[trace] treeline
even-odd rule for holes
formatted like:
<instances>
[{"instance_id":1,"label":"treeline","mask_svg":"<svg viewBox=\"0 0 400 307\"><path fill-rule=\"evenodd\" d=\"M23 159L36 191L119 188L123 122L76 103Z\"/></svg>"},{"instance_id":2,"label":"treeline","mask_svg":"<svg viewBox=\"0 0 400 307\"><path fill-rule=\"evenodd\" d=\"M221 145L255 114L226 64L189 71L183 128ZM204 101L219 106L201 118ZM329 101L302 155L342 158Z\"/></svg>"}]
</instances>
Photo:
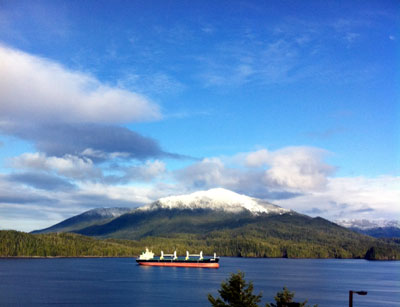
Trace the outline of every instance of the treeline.
<instances>
[{"instance_id":1,"label":"treeline","mask_svg":"<svg viewBox=\"0 0 400 307\"><path fill-rule=\"evenodd\" d=\"M93 256L106 257L129 256L134 256L136 249L134 247L115 240L100 240L75 234L65 233L41 234L31 234L14 231L0 231L0 257L7 257L74 257Z\"/></svg>"},{"instance_id":2,"label":"treeline","mask_svg":"<svg viewBox=\"0 0 400 307\"><path fill-rule=\"evenodd\" d=\"M300 216L278 216L260 220L248 224L239 224L237 228L226 227L216 230L206 231L202 233L187 233L155 234L151 237L144 237L138 240L142 246L148 246L158 253L160 250L169 251L177 250L182 255L187 250L194 252L201 250L207 254L217 253L222 256L247 257L300 258L352 258L378 260L400 260L400 243L394 240L386 240L378 239L356 233L320 218L311 219Z\"/></svg>"},{"instance_id":3,"label":"treeline","mask_svg":"<svg viewBox=\"0 0 400 307\"><path fill-rule=\"evenodd\" d=\"M400 260L400 246L395 244L387 244L378 241L374 242L361 242L354 246L343 248L342 244L335 245L307 242L297 242L289 240L281 240L274 238L267 238L260 240L259 238L245 237L240 236L236 237L229 233L218 238L202 238L184 235L184 234L171 238L159 237L150 237L140 240L143 246L148 246L158 253L160 250L169 251L177 250L179 254L183 255L187 249L193 253L201 250L206 254L212 255L215 251L219 256L248 257L283 258L337 258L342 259L349 258L379 260Z\"/></svg>"},{"instance_id":4,"label":"treeline","mask_svg":"<svg viewBox=\"0 0 400 307\"><path fill-rule=\"evenodd\" d=\"M344 238L342 232L340 237L333 232L329 237L324 236L325 240L298 238L294 235L292 239L275 237L266 234L263 238L259 235L259 231L254 232L241 230L223 230L206 234L171 234L167 236L147 237L137 240L99 239L68 233L38 234L30 234L14 231L0 231L0 256L51 257L63 256L68 257L96 256L103 257L124 257L137 256L147 247L151 249L157 254L162 250L166 252L178 251L178 255L184 255L187 250L194 254L202 250L204 254L211 255L215 252L220 256L247 257L290 258L353 258L377 260L400 260L400 245L394 242L383 241L364 236L356 242L349 233L349 238Z\"/></svg>"}]
</instances>

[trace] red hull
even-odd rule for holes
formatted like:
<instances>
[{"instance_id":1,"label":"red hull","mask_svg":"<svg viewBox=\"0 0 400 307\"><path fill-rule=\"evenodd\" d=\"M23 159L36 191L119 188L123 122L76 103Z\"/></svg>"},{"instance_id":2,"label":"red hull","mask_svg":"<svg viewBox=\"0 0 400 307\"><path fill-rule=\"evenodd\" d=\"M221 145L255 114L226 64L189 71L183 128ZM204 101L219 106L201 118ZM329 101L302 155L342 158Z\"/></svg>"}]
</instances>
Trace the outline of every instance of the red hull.
<instances>
[{"instance_id":1,"label":"red hull","mask_svg":"<svg viewBox=\"0 0 400 307\"><path fill-rule=\"evenodd\" d=\"M139 262L140 265L147 266L158 266L177 267L188 267L207 268L219 268L219 263L193 263L175 262Z\"/></svg>"}]
</instances>

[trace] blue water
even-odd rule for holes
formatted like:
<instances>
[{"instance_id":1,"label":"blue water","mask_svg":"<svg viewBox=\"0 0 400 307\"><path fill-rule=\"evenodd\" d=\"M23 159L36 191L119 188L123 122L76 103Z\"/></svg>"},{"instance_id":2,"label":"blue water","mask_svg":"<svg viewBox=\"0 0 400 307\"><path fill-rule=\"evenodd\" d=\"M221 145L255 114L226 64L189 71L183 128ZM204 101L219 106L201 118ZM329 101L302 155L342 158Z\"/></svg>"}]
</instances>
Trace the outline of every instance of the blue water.
<instances>
[{"instance_id":1,"label":"blue water","mask_svg":"<svg viewBox=\"0 0 400 307\"><path fill-rule=\"evenodd\" d=\"M135 264L134 259L124 258L93 258L91 259L0 259L0 306L46 306L50 305L83 306L210 306L207 300L208 292L216 296L222 281L229 277L230 273L240 270L245 272L245 279L253 281L256 293L263 291L263 304L273 301L273 297L284 285L296 293L295 297L299 302L308 299L309 305L318 303L320 307L328 306L348 306L348 290L361 290L368 291L368 296L354 296L354 306L400 306L400 262L370 262L362 260L264 259L220 258L221 267L217 269L142 267Z\"/></svg>"}]
</instances>

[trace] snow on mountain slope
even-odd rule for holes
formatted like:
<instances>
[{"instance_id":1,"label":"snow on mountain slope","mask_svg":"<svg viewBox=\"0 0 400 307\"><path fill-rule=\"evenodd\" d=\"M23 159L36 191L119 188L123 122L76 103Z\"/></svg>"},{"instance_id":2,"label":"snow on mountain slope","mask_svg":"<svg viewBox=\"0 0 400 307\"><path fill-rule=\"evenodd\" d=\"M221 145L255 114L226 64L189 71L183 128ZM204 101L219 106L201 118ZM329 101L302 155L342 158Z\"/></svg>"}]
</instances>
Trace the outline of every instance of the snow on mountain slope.
<instances>
[{"instance_id":1,"label":"snow on mountain slope","mask_svg":"<svg viewBox=\"0 0 400 307\"><path fill-rule=\"evenodd\" d=\"M382 227L391 227L400 228L400 222L395 220L377 220L355 219L351 219L349 220L340 220L334 221L338 224L344 227L349 228L358 228L364 230Z\"/></svg>"},{"instance_id":2,"label":"snow on mountain slope","mask_svg":"<svg viewBox=\"0 0 400 307\"><path fill-rule=\"evenodd\" d=\"M252 214L257 215L263 213L268 213L281 214L290 212L292 210L285 209L262 200L243 195L221 188L217 188L204 191L200 191L185 195L173 196L162 198L151 204L140 208L137 210L154 210L159 208L168 209L206 209L221 210L227 212L237 213L246 210L250 211Z\"/></svg>"},{"instance_id":3,"label":"snow on mountain slope","mask_svg":"<svg viewBox=\"0 0 400 307\"><path fill-rule=\"evenodd\" d=\"M111 218L118 217L122 215L131 211L133 210L130 208L122 208L116 207L114 208L98 208L87 211L83 213L82 212L82 216L100 216L106 218Z\"/></svg>"}]
</instances>

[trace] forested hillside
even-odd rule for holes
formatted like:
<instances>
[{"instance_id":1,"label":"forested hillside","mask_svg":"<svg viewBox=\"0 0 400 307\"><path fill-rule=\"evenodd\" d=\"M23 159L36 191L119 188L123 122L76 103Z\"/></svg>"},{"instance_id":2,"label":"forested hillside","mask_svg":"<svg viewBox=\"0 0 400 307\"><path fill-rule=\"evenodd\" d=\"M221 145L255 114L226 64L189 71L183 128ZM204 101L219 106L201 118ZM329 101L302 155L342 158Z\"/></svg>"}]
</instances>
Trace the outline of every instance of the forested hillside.
<instances>
[{"instance_id":1,"label":"forested hillside","mask_svg":"<svg viewBox=\"0 0 400 307\"><path fill-rule=\"evenodd\" d=\"M138 256L147 246L157 254L161 251L170 252L177 250L179 255L184 255L187 249L192 253L201 251L210 255L215 252L220 256L259 257L316 258L360 258L386 260L400 260L400 244L395 241L381 240L356 233L320 218L312 218L304 216L278 215L266 217L260 217L250 222L246 216L235 221L228 218L225 225L222 221L210 223L207 231L205 225L201 226L200 219L205 223L205 217L197 220L200 225L194 225L194 220L188 220L180 216L180 228L174 218L168 219L149 221L148 228L144 228L136 238L127 239L105 238L101 239L66 233L56 234L29 234L12 231L0 231L0 256ZM118 233L119 238L129 237L134 233L126 230ZM166 225L160 229L155 226L162 222ZM187 231L191 224L192 232ZM181 224L184 219L188 224ZM168 229L176 231L165 231Z\"/></svg>"},{"instance_id":2,"label":"forested hillside","mask_svg":"<svg viewBox=\"0 0 400 307\"><path fill-rule=\"evenodd\" d=\"M138 249L134 247L134 242L119 242L116 240L97 240L97 239L70 233L34 234L30 234L22 232L12 231L0 231L0 257L7 257L17 256L24 257L65 257L98 256L105 257L128 256L134 256Z\"/></svg>"},{"instance_id":3,"label":"forested hillside","mask_svg":"<svg viewBox=\"0 0 400 307\"><path fill-rule=\"evenodd\" d=\"M314 218L269 203L263 200L241 195L225 189L218 188L205 191L200 191L185 195L165 197L124 214L120 209L95 209L71 218L51 227L37 232L60 230L97 238L94 242L81 236L69 237L91 245L96 254L111 254L120 255L125 253L138 255L146 246L158 254L161 250L169 252L176 250L182 256L187 250L193 253L197 253L202 250L206 255L216 253L221 256L256 257L319 258L359 258L389 260L400 259L400 245L395 241L379 239L355 232L319 217ZM69 249L67 254L91 253L83 248L78 251ZM50 237L46 237L46 246L55 240ZM103 247L109 252L102 252ZM111 243L115 244L115 252ZM44 241L44 237L37 237ZM43 251L36 251L42 255ZM69 244L75 244L72 240Z\"/></svg>"}]
</instances>

